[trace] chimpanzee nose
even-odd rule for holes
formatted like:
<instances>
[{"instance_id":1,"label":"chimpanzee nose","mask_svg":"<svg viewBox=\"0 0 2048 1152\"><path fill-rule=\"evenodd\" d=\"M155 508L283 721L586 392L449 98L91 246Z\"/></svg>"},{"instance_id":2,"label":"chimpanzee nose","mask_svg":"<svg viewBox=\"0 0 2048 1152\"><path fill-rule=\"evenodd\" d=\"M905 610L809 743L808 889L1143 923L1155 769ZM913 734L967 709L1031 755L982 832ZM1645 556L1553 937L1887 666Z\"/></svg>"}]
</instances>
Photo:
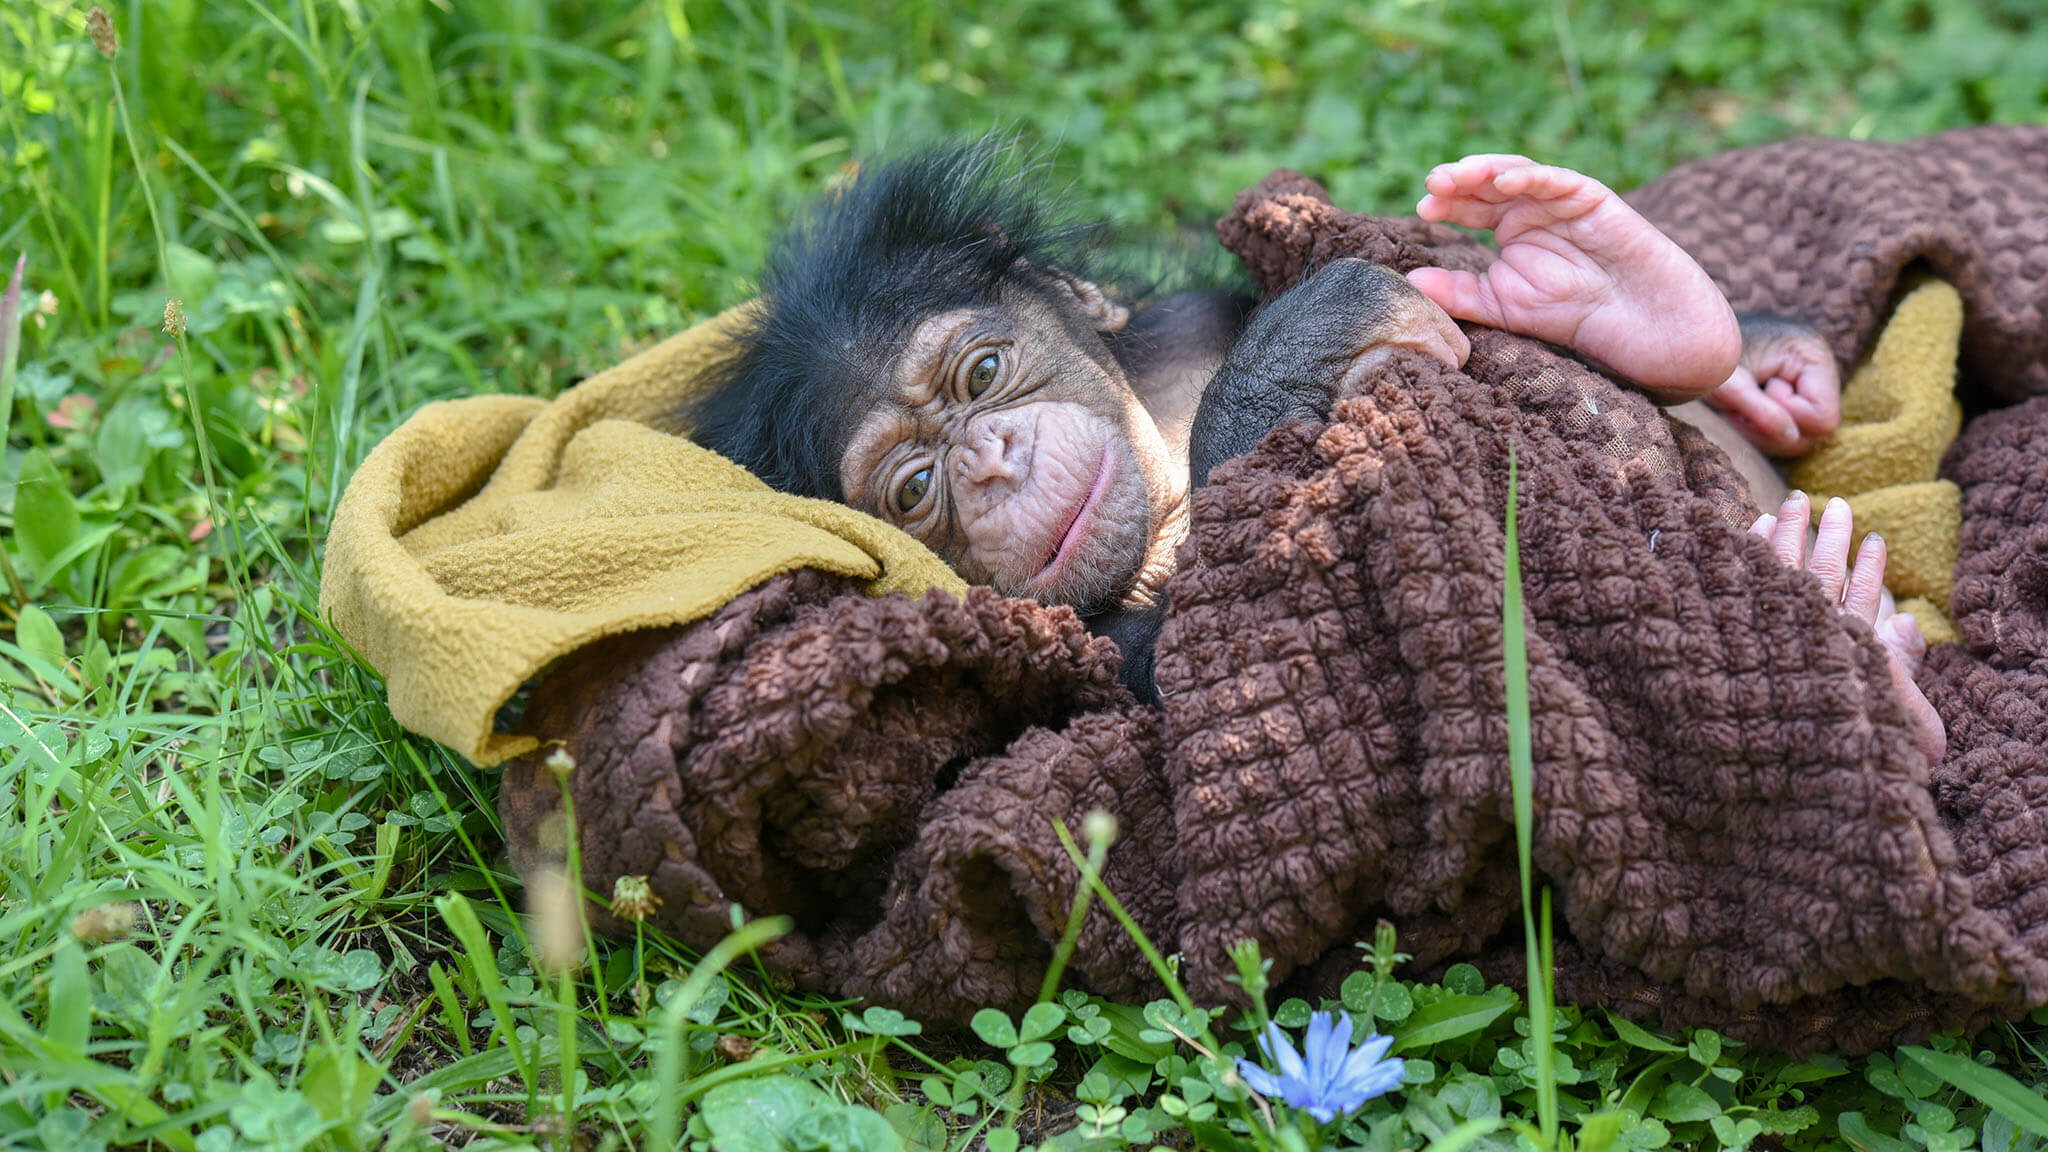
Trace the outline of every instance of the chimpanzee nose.
<instances>
[{"instance_id":1,"label":"chimpanzee nose","mask_svg":"<svg viewBox=\"0 0 2048 1152\"><path fill-rule=\"evenodd\" d=\"M968 426L952 459L956 480L969 484L1014 486L1022 482L1029 472L1032 430L1029 421L1016 414L1000 412L977 418Z\"/></svg>"}]
</instances>

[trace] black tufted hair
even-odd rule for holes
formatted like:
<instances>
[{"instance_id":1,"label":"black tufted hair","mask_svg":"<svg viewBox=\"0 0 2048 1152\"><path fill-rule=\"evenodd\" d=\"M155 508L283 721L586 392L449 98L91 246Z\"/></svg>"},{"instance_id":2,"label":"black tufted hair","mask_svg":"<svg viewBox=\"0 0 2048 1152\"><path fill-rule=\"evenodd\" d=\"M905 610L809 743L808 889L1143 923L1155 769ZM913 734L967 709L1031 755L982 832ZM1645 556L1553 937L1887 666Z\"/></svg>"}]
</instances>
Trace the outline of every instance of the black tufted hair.
<instances>
[{"instance_id":1,"label":"black tufted hair","mask_svg":"<svg viewBox=\"0 0 2048 1152\"><path fill-rule=\"evenodd\" d=\"M848 435L875 402L876 388L917 322L944 311L992 304L1003 286L1045 288L1046 278L1037 269L1056 268L1085 277L1088 230L1074 227L1000 137L922 152L864 169L777 239L763 272L761 307L740 338L740 347L681 416L694 441L733 460L781 492L844 501L838 466Z\"/></svg>"}]
</instances>

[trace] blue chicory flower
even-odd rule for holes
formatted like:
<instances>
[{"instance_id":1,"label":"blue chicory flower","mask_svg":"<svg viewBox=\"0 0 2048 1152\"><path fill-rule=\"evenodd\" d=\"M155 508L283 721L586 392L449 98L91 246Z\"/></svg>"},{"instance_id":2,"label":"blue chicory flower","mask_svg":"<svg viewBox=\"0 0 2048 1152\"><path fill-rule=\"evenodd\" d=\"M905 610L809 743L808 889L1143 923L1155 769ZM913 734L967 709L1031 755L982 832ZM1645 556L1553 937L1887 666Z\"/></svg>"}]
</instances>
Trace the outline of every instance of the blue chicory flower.
<instances>
[{"instance_id":1,"label":"blue chicory flower","mask_svg":"<svg viewBox=\"0 0 2048 1152\"><path fill-rule=\"evenodd\" d=\"M1393 1038L1377 1034L1370 1035L1354 1050L1348 1043L1353 1028L1347 1012L1312 1014L1299 1055L1277 1023L1270 1023L1257 1039L1258 1047L1279 1070L1278 1076L1243 1058L1236 1064L1240 1075L1259 1095L1279 1099L1290 1106L1304 1110L1322 1124L1352 1111L1401 1084L1406 1066L1400 1058L1385 1058Z\"/></svg>"}]
</instances>

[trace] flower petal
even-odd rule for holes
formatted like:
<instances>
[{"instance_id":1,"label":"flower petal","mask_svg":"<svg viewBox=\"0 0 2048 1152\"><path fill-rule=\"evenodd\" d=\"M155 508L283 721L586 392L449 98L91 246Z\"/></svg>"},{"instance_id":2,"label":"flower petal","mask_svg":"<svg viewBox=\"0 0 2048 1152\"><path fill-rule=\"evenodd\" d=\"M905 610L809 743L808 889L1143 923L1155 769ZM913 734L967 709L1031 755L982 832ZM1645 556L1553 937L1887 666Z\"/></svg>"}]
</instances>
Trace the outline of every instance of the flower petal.
<instances>
[{"instance_id":1,"label":"flower petal","mask_svg":"<svg viewBox=\"0 0 2048 1152\"><path fill-rule=\"evenodd\" d=\"M1315 1012L1311 1016L1305 1031L1303 1044L1305 1079L1320 1092L1328 1085L1334 1072L1341 1066L1344 1048L1348 1046L1348 1035L1344 1044L1336 1043L1334 1022L1328 1012Z\"/></svg>"},{"instance_id":2,"label":"flower petal","mask_svg":"<svg viewBox=\"0 0 2048 1152\"><path fill-rule=\"evenodd\" d=\"M1376 1061L1383 1057L1390 1048L1394 1038L1390 1035L1371 1033L1359 1045L1357 1051L1362 1052L1370 1052L1370 1059Z\"/></svg>"},{"instance_id":3,"label":"flower petal","mask_svg":"<svg viewBox=\"0 0 2048 1152\"><path fill-rule=\"evenodd\" d=\"M1284 1078L1281 1083L1283 1101L1291 1107L1312 1111L1325 1106L1322 1094L1312 1085L1300 1079Z\"/></svg>"},{"instance_id":4,"label":"flower petal","mask_svg":"<svg viewBox=\"0 0 2048 1152\"><path fill-rule=\"evenodd\" d=\"M1359 1104L1400 1087L1405 1077L1405 1062L1397 1058L1374 1065L1370 1071L1356 1083Z\"/></svg>"},{"instance_id":5,"label":"flower petal","mask_svg":"<svg viewBox=\"0 0 2048 1152\"><path fill-rule=\"evenodd\" d=\"M1283 1076L1296 1081L1306 1081L1306 1069L1300 1056L1293 1047L1278 1023L1270 1023L1258 1042L1260 1047L1274 1062Z\"/></svg>"},{"instance_id":6,"label":"flower petal","mask_svg":"<svg viewBox=\"0 0 2048 1152\"><path fill-rule=\"evenodd\" d=\"M1277 1098L1282 1096L1282 1085L1270 1072L1246 1059L1239 1059L1237 1063L1237 1071L1251 1089L1263 1097Z\"/></svg>"},{"instance_id":7,"label":"flower petal","mask_svg":"<svg viewBox=\"0 0 2048 1152\"><path fill-rule=\"evenodd\" d=\"M1368 1036L1364 1042L1346 1056L1335 1076L1342 1077L1354 1075L1366 1068L1380 1062L1391 1046L1393 1037L1376 1034Z\"/></svg>"},{"instance_id":8,"label":"flower petal","mask_svg":"<svg viewBox=\"0 0 2048 1152\"><path fill-rule=\"evenodd\" d=\"M1346 1099L1356 1101L1350 1106L1355 1107L1400 1085L1405 1077L1405 1061L1399 1058L1382 1058L1392 1041L1389 1037L1373 1036L1347 1057L1333 1087L1334 1091Z\"/></svg>"}]
</instances>

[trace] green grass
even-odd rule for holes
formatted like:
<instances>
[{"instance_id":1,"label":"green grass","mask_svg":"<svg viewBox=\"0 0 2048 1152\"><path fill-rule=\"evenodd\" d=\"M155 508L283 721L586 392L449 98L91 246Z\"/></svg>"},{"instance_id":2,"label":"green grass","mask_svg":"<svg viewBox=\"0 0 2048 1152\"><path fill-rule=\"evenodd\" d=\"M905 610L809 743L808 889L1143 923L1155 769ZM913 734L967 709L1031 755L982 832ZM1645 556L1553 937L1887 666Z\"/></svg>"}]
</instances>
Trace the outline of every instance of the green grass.
<instances>
[{"instance_id":1,"label":"green grass","mask_svg":"<svg viewBox=\"0 0 2048 1152\"><path fill-rule=\"evenodd\" d=\"M1250 1106L1225 1074L1238 1034L1177 1005L1115 1006L1062 992L1036 1016L966 1037L924 1037L898 1018L786 996L749 977L743 950L702 963L654 939L601 943L570 979L537 967L499 866L493 778L393 724L374 675L351 660L315 618L319 544L341 484L369 446L423 401L491 390L546 394L746 295L773 225L859 154L998 127L1042 143L1081 200L1145 241L1199 236L1236 191L1281 164L1321 175L1347 207L1405 209L1426 166L1470 149L1521 149L1630 185L1690 156L1801 132L1897 137L1980 120L2048 118L2048 28L2030 3L1443 3L1426 0L1199 6L1156 0L1013 0L963 15L938 3L860 4L173 0L110 4L119 54L102 59L74 2L15 0L0 9L0 275L28 257L17 334L0 308L0 488L0 738L0 1147L407 1147L438 1140L633 1147L786 1112L856 1148L900 1132L932 1147L1078 1124L1109 1147L1174 1130L1221 1143ZM2005 1083L1958 1084L1957 1041L1853 1064L1749 1057L1707 1032L1671 1041L1561 1006L1550 1046L1564 1132L1601 1107L1636 1117L1615 1146L1743 1144L1768 1131L1795 1147L2018 1147ZM1486 1120L1537 1117L1527 1016L1465 969L1424 987L1397 978L1392 941L1372 941L1344 1003L1407 1038L1416 1087L1330 1138L1375 1147L1413 1146L1450 1133L1498 1146L1533 1136ZM1974 1046L2036 1095L2044 1078L2039 1024L1985 1033ZM1214 1026L1223 1048L1206 1056L1186 1042ZM182 302L183 337L163 332L169 299ZM1309 1005L1272 1007L1292 1027Z\"/></svg>"}]
</instances>

